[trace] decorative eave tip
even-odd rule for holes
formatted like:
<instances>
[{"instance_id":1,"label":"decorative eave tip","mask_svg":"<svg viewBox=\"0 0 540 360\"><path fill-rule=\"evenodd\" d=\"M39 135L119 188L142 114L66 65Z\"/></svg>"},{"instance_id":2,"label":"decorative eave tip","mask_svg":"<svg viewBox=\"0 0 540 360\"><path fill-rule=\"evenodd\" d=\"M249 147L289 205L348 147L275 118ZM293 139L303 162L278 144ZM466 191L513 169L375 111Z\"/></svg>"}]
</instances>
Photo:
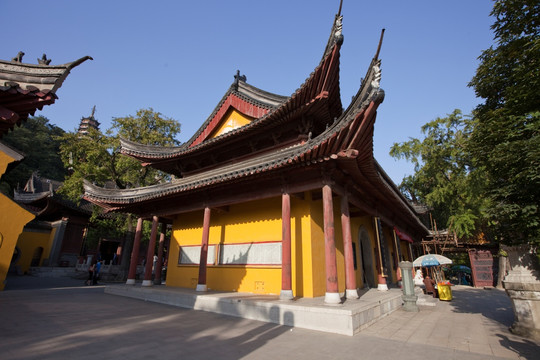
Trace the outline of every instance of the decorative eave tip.
<instances>
[{"instance_id":1,"label":"decorative eave tip","mask_svg":"<svg viewBox=\"0 0 540 360\"><path fill-rule=\"evenodd\" d=\"M381 31L380 39L379 42L378 47L376 53L374 57L375 60L378 60L380 52L382 45L383 40L385 31L385 29L384 27Z\"/></svg>"},{"instance_id":2,"label":"decorative eave tip","mask_svg":"<svg viewBox=\"0 0 540 360\"><path fill-rule=\"evenodd\" d=\"M51 91L54 93L61 87L64 81L69 74L72 69L79 65L88 60L92 60L94 59L90 56L84 56L72 62L64 64L65 65L59 65L66 67L66 71L62 74L56 82L55 85Z\"/></svg>"}]
</instances>

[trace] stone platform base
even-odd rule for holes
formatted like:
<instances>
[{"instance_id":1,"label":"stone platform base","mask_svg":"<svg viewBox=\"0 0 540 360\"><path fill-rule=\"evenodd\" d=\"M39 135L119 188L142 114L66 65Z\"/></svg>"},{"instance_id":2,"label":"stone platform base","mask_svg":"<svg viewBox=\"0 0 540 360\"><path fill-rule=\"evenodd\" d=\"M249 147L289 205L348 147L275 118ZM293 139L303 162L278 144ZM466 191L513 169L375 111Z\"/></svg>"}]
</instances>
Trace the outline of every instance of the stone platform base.
<instances>
[{"instance_id":1,"label":"stone platform base","mask_svg":"<svg viewBox=\"0 0 540 360\"><path fill-rule=\"evenodd\" d=\"M316 298L301 298L290 300L280 300L278 295L262 295L247 293L226 293L210 291L202 294L192 289L177 288L161 286L143 287L139 285L107 285L104 293L123 296L185 308L212 312L232 316L302 328L351 336L398 309L402 307L401 290L397 289L381 292L375 289L359 291L360 299L346 300L341 304L329 306L324 304L324 297Z\"/></svg>"}]
</instances>

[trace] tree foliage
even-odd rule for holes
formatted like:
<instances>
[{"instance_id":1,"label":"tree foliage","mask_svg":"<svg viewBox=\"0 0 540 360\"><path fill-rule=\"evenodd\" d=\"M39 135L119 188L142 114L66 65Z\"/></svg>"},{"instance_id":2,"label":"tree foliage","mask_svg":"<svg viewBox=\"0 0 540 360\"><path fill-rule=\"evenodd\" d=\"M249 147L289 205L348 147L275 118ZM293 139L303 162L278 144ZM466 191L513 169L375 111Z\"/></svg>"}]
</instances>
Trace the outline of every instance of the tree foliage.
<instances>
[{"instance_id":1,"label":"tree foliage","mask_svg":"<svg viewBox=\"0 0 540 360\"><path fill-rule=\"evenodd\" d=\"M426 135L423 140L413 139L401 144L394 144L390 155L399 158L404 158L415 163L415 174L404 179L401 188L414 201L423 202L433 207L435 216L455 229L460 237L487 231L498 240L508 244L540 241L540 27L540 3L536 0L501 0L495 2L491 15L496 18L492 28L496 44L481 53L479 67L469 85L484 102L474 110L472 119L463 118L458 110L444 119L437 119L425 125L422 130Z\"/></svg>"},{"instance_id":2,"label":"tree foliage","mask_svg":"<svg viewBox=\"0 0 540 360\"><path fill-rule=\"evenodd\" d=\"M486 168L486 196L490 198L493 204L487 211L501 241L509 243L540 241L540 95L540 30L539 26L540 12L540 3L535 0L508 0L496 2L491 15L497 18L491 28L495 33L496 46L485 50L479 58L481 62L474 77L469 85L475 89L476 95L486 100L473 111L477 123L471 135L471 152L478 164Z\"/></svg>"},{"instance_id":3,"label":"tree foliage","mask_svg":"<svg viewBox=\"0 0 540 360\"><path fill-rule=\"evenodd\" d=\"M13 195L13 190L19 187L23 187L34 171L39 171L40 175L47 178L55 180L62 181L66 173L61 159L58 153L60 144L57 139L65 133L62 129L50 123L46 117L40 116L35 117L30 117L21 126L16 128L2 138L2 142L22 152L25 156L23 160L17 164L6 174L2 177L1 190L8 195Z\"/></svg>"},{"instance_id":4,"label":"tree foliage","mask_svg":"<svg viewBox=\"0 0 540 360\"><path fill-rule=\"evenodd\" d=\"M83 178L100 186L111 186L121 189L152 185L168 179L168 175L152 168L144 167L136 160L120 154L120 137L144 144L167 146L172 146L180 143L175 138L180 131L180 125L176 120L164 117L159 112L155 112L151 109L140 109L135 115L113 119L111 128L104 133L94 129L89 129L88 134L83 136L77 133L66 133L60 139L61 143L60 154L65 165L71 173L66 179L61 191L71 199L77 201L83 193Z\"/></svg>"},{"instance_id":5,"label":"tree foliage","mask_svg":"<svg viewBox=\"0 0 540 360\"><path fill-rule=\"evenodd\" d=\"M120 137L143 144L151 145L172 146L180 144L176 138L180 131L180 125L178 121L166 117L150 108L137 111L136 115L117 118L113 118L111 128L104 132L90 128L87 135L81 135L77 133L66 133L60 139L61 143L60 152L62 159L70 174L66 179L61 189L62 194L75 201L79 201L83 193L83 180L88 180L99 186L105 186L123 189L146 186L168 180L169 175L148 167L144 167L136 160L120 154ZM131 214L121 214L111 219L98 217L100 209L97 209L92 218L93 228L89 233L88 245L93 246L100 238L125 237L122 263L123 268L118 277L123 279L127 274L132 241L133 222Z\"/></svg>"},{"instance_id":6,"label":"tree foliage","mask_svg":"<svg viewBox=\"0 0 540 360\"><path fill-rule=\"evenodd\" d=\"M463 116L460 110L456 110L444 118L438 118L422 126L423 139L412 138L406 142L393 144L390 155L398 159L404 159L413 163L415 167L415 173L405 178L400 186L401 190L411 201L428 205L432 210L433 217L439 227L447 227L456 232L459 237L472 237L485 229L485 214L486 202L479 194L483 186L482 170L475 168L468 147L468 140L474 127L474 122L469 116Z\"/></svg>"}]
</instances>

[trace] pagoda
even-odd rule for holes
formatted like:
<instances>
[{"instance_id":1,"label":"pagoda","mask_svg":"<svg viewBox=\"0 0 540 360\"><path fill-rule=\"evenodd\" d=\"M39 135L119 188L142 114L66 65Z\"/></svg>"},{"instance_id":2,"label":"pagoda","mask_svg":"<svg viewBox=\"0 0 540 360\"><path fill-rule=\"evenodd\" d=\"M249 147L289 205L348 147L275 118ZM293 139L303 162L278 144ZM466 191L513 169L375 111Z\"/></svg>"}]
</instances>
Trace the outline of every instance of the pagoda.
<instances>
[{"instance_id":1,"label":"pagoda","mask_svg":"<svg viewBox=\"0 0 540 360\"><path fill-rule=\"evenodd\" d=\"M339 86L340 52L343 43L341 8L336 16L320 62L303 84L290 97L272 94L247 83L246 77L237 72L234 81L207 119L187 142L177 147L162 147L135 143L124 139L121 143L121 152L140 161L143 166L149 166L174 175L170 182L134 189L105 189L86 182L84 198L110 211L133 213L140 217L133 249L138 249L142 222L152 219L153 225L142 286L152 286L152 260L158 223L172 222L172 237L168 251L166 285L205 291L209 289L279 295L283 299L324 296L326 304L341 303L343 294L349 299L358 297L357 288L376 287L382 291L400 280L398 261L412 259L410 242L419 241L429 233L414 210L373 157L373 135L377 109L384 99L384 92L380 87L381 72L378 48L357 93L345 110L342 105ZM135 284L134 272L130 271L127 284ZM132 268L138 263L132 256Z\"/></svg>"},{"instance_id":2,"label":"pagoda","mask_svg":"<svg viewBox=\"0 0 540 360\"><path fill-rule=\"evenodd\" d=\"M92 111L90 116L81 118L81 119L78 130L78 134L81 135L87 135L90 128L95 130L99 130L99 127L100 123L95 118L95 114L96 106L92 107Z\"/></svg>"}]
</instances>

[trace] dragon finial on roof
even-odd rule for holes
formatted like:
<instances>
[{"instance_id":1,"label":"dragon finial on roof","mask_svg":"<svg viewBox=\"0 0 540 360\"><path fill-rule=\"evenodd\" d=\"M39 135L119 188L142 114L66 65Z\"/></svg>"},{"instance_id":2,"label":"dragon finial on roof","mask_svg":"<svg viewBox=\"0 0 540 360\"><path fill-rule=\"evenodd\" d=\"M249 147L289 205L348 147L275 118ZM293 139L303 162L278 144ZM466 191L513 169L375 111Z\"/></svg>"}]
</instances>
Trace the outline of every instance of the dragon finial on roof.
<instances>
[{"instance_id":1,"label":"dragon finial on roof","mask_svg":"<svg viewBox=\"0 0 540 360\"><path fill-rule=\"evenodd\" d=\"M240 70L237 70L236 74L234 76L234 85L236 89L238 89L238 85L239 81L247 82L247 77L244 75L240 75Z\"/></svg>"},{"instance_id":2,"label":"dragon finial on roof","mask_svg":"<svg viewBox=\"0 0 540 360\"><path fill-rule=\"evenodd\" d=\"M38 58L37 61L38 59L38 64L43 65L49 65L51 61L51 59L47 59L47 58L46 54L43 54L41 59Z\"/></svg>"},{"instance_id":3,"label":"dragon finial on roof","mask_svg":"<svg viewBox=\"0 0 540 360\"><path fill-rule=\"evenodd\" d=\"M12 58L11 61L13 62L17 62L22 63L22 59L25 54L24 52L20 51L19 51L16 57Z\"/></svg>"}]
</instances>

